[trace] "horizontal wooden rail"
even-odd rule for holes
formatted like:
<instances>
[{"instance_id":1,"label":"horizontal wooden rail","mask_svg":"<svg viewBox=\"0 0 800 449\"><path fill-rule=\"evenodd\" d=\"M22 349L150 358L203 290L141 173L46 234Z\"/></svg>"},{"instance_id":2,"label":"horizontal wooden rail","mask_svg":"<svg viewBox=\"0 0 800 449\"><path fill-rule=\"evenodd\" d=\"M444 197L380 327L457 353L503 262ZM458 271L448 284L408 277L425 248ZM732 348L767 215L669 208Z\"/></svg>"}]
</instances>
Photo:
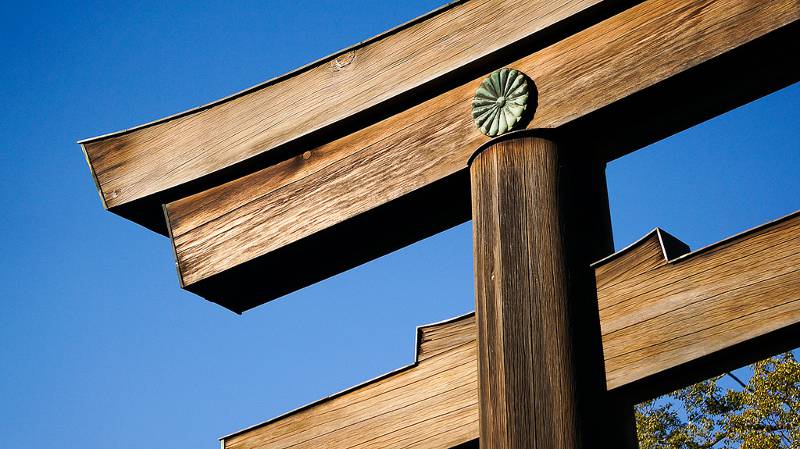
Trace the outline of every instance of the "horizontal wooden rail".
<instances>
[{"instance_id":1,"label":"horizontal wooden rail","mask_svg":"<svg viewBox=\"0 0 800 449\"><path fill-rule=\"evenodd\" d=\"M689 254L685 245L658 229L629 247L595 264L608 389L621 395L636 392L639 386L646 385L647 396L663 393L778 352L800 346L800 212ZM478 437L477 349L475 320L472 314L418 329L418 353L415 364L267 422L223 438L224 449L348 447L391 448L400 447L449 448Z\"/></svg>"},{"instance_id":2,"label":"horizontal wooden rail","mask_svg":"<svg viewBox=\"0 0 800 449\"><path fill-rule=\"evenodd\" d=\"M280 148L292 153L328 131L338 132L347 125L357 127L390 109L408 102L418 102L420 91L451 84L465 72L509 47L575 23L583 23L603 10L609 10L624 2L616 0L472 0L455 2L409 23L285 75L208 105L128 130L81 141L105 207L164 233L160 207L167 197L185 194L187 183L204 184L224 171L259 157L273 158L269 154Z\"/></svg>"},{"instance_id":3,"label":"horizontal wooden rail","mask_svg":"<svg viewBox=\"0 0 800 449\"><path fill-rule=\"evenodd\" d=\"M239 179L165 205L183 287L239 312L345 269L469 218L468 205L457 192L466 192L463 175L470 154L487 139L476 128L469 113L470 100L482 76L374 124ZM587 139L580 147L593 149L585 157L610 159L749 99L797 77L797 66L769 54L797 47L800 35L797 30L800 6L796 0L649 0L508 64L531 76L538 92L536 113L528 128L557 128L563 132L563 140ZM757 45L769 38L768 52ZM738 78L735 86L728 85L731 76Z\"/></svg>"},{"instance_id":4,"label":"horizontal wooden rail","mask_svg":"<svg viewBox=\"0 0 800 449\"><path fill-rule=\"evenodd\" d=\"M597 290L608 388L618 388L770 332L785 328L800 321L800 215L793 216L746 235L691 253L680 255L680 245L670 245L671 239L658 229L621 253L596 265Z\"/></svg>"},{"instance_id":5,"label":"horizontal wooden rail","mask_svg":"<svg viewBox=\"0 0 800 449\"><path fill-rule=\"evenodd\" d=\"M276 448L399 448L449 448L474 439L478 436L477 349L474 313L445 322L418 328L416 363L278 418L223 438L223 449Z\"/></svg>"}]
</instances>

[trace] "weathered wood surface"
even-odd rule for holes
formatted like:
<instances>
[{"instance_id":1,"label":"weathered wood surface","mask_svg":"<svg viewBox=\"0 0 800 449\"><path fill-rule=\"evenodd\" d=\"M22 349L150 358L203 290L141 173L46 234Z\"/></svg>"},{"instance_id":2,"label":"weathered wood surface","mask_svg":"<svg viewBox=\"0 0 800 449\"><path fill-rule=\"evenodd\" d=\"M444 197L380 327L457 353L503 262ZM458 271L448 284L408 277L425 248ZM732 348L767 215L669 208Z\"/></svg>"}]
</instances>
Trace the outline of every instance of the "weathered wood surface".
<instances>
[{"instance_id":1,"label":"weathered wood surface","mask_svg":"<svg viewBox=\"0 0 800 449\"><path fill-rule=\"evenodd\" d=\"M326 143L252 174L165 205L183 287L222 304L238 302L240 311L272 298L263 289L263 277L258 277L259 289L247 285L247 276L235 271L263 273L258 264L273 266L278 262L271 259L278 251L384 207L407 195L462 173L471 152L485 139L473 124L468 109L480 77L339 139ZM670 92L669 101L685 102L685 108L665 104L680 116L695 117L691 109L705 99L692 89L714 90L721 81L701 74L694 80L694 66L716 63L721 55L737 55L734 50L799 20L800 4L797 0L649 0L509 64L531 76L538 90L538 107L529 127L566 129L597 112L613 110L617 120L642 124L629 132L651 132L643 140L689 126L678 119L677 129L662 129L652 123L641 123L641 116L657 117L661 105L631 100L640 94L654 95L673 78L689 77L688 88ZM763 67L743 58L734 66L744 81L725 94L735 97L738 92L752 89L746 83L760 81ZM326 277L324 261L341 255L326 254L293 269L313 272L277 294ZM628 139L625 133L601 132L609 151L619 151L612 142ZM794 28L777 43L792 46L798 35ZM715 102L728 105L721 92ZM293 278L276 276L274 284ZM318 274L313 273L317 264L324 266ZM236 289L226 278L236 278ZM226 292L240 297L226 299ZM403 233L409 226L391 232ZM364 260L356 258L350 266Z\"/></svg>"},{"instance_id":2,"label":"weathered wood surface","mask_svg":"<svg viewBox=\"0 0 800 449\"><path fill-rule=\"evenodd\" d=\"M708 247L687 254L684 245L660 231L654 231L635 244L595 265L601 312L608 387L614 393L704 359L715 362L688 377L669 376L659 379L662 393L800 344L800 211L789 216ZM347 447L360 444L370 448L421 447L442 448L478 438L477 328L472 314L445 323L420 329L418 364L224 439L224 448L278 448L296 444L300 447ZM755 343L755 351L744 353L737 351L747 339Z\"/></svg>"},{"instance_id":3,"label":"weathered wood surface","mask_svg":"<svg viewBox=\"0 0 800 449\"><path fill-rule=\"evenodd\" d=\"M475 258L476 312L479 340L480 440L484 448L497 449L527 448L578 449L587 440L580 425L575 347L568 285L569 273L567 262L562 208L566 206L561 187L564 170L557 146L552 140L525 136L501 141L482 150L471 163L474 254Z\"/></svg>"},{"instance_id":4,"label":"weathered wood surface","mask_svg":"<svg viewBox=\"0 0 800 449\"><path fill-rule=\"evenodd\" d=\"M282 448L394 448L403 447L427 449L449 448L474 439L478 433L477 390L477 348L474 329L474 316L470 315L456 320L437 325L421 327L418 334L418 361L411 366L253 428L223 438L223 449Z\"/></svg>"},{"instance_id":5,"label":"weathered wood surface","mask_svg":"<svg viewBox=\"0 0 800 449\"><path fill-rule=\"evenodd\" d=\"M663 251L663 231L655 231L622 254L596 265L598 299L609 388L616 388L763 334L800 322L800 220L796 214L792 219L785 220L741 238L715 245L682 257Z\"/></svg>"},{"instance_id":6,"label":"weathered wood surface","mask_svg":"<svg viewBox=\"0 0 800 449\"><path fill-rule=\"evenodd\" d=\"M334 125L341 128L344 120L362 116L387 102L414 95L418 89L441 79L505 48L562 22L575 19L603 0L529 0L473 0L456 2L421 18L288 74L206 106L129 130L82 141L105 206L111 209L204 177Z\"/></svg>"}]
</instances>

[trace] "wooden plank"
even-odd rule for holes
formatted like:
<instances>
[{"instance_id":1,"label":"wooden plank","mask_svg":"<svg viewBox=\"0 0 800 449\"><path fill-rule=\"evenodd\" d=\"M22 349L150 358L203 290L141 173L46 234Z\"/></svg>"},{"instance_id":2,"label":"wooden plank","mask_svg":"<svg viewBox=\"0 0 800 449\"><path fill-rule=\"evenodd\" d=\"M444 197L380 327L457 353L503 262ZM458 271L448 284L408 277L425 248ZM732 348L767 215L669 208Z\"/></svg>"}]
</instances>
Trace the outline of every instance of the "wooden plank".
<instances>
[{"instance_id":1,"label":"wooden plank","mask_svg":"<svg viewBox=\"0 0 800 449\"><path fill-rule=\"evenodd\" d=\"M375 256L362 249L389 235L397 234L399 239L418 231L405 215L420 216L420 208L434 215L452 206L452 200L435 189L464 173L468 157L486 138L476 129L466 108L482 76L374 124L239 179L165 205L183 287L239 311L337 272L327 265L333 260L347 268ZM569 131L564 138L574 140L585 136L589 157L609 158L690 125L712 113L739 104L730 100L763 84L772 89L776 85L765 82L764 73L797 77L796 66L767 58L765 66L758 59L770 53L751 48L768 37L771 50L797 47L797 26L800 10L798 0L649 0L509 64L531 76L538 90L538 109L528 128L556 128ZM297 266L285 265L288 252L306 240L310 244L302 247L322 255L311 260L297 256ZM719 91L719 83L728 86L711 67L734 67L736 87ZM468 217L468 211L456 210L434 225L433 233ZM638 124L624 133L607 132L609 122ZM263 273L288 266L271 281L282 286L264 286ZM429 199L403 203L405 197L429 189ZM349 227L361 240L347 242L345 251L330 253L331 247L341 251ZM256 286L249 280L249 272L260 273ZM663 108L645 100L662 98ZM662 110L669 110L673 118L663 119ZM387 217L381 221L370 217L372 213ZM387 226L385 234L369 232Z\"/></svg>"},{"instance_id":2,"label":"wooden plank","mask_svg":"<svg viewBox=\"0 0 800 449\"><path fill-rule=\"evenodd\" d=\"M672 390L787 349L800 346L800 210L784 218L691 253L685 253L685 245L658 229L629 247L595 264L608 386L612 393L626 394L638 385L648 385L647 393L637 398L643 399ZM478 439L477 332L474 315L470 314L450 321L421 328L418 335L418 360L414 365L252 428L222 438L224 448L249 449L286 447L294 443L302 447L339 447L364 445L371 448L418 447L443 448ZM688 376L674 376L676 368L691 372ZM659 379L657 389L653 390L652 379Z\"/></svg>"},{"instance_id":3,"label":"wooden plank","mask_svg":"<svg viewBox=\"0 0 800 449\"><path fill-rule=\"evenodd\" d=\"M477 395L477 355L474 328L474 316L470 315L455 320L419 328L417 342L418 357L415 364L383 377L333 396L317 403L247 430L222 438L224 449L272 448L343 448L347 447L382 448L410 447L427 448L448 448L472 440L478 432Z\"/></svg>"},{"instance_id":4,"label":"wooden plank","mask_svg":"<svg viewBox=\"0 0 800 449\"><path fill-rule=\"evenodd\" d=\"M399 103L419 101L420 90L450 85L465 71L510 46L574 22L596 13L593 9L602 0L529 0L473 0L455 2L416 20L287 74L208 105L128 130L81 141L105 206L146 225L155 226L146 215L160 215L160 204L169 190L218 173L278 149L296 151L297 139L314 140L323 130L336 132L356 122L368 122ZM145 210L130 211L122 207L151 196ZM606 10L620 1L606 1Z\"/></svg>"},{"instance_id":5,"label":"wooden plank","mask_svg":"<svg viewBox=\"0 0 800 449\"><path fill-rule=\"evenodd\" d=\"M794 218L780 222L742 238L722 243L682 257L665 258L662 249L665 234L658 229L633 246L624 257L613 258L598 265L597 289L609 389L616 388L772 331L800 322L800 220L796 213ZM639 257L660 259L658 264L641 273L634 272ZM620 276L603 277L600 271L618 271Z\"/></svg>"}]
</instances>

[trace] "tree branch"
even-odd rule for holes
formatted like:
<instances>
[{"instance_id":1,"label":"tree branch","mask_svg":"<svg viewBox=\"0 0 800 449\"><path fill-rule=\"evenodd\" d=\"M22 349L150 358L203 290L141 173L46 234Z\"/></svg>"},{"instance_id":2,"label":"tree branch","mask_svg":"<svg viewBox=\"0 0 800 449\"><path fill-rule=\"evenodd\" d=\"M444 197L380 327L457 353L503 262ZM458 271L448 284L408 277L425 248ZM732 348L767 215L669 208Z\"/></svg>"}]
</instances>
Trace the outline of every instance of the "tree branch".
<instances>
[{"instance_id":1,"label":"tree branch","mask_svg":"<svg viewBox=\"0 0 800 449\"><path fill-rule=\"evenodd\" d=\"M729 371L725 373L736 381L742 388L752 393L753 391L746 384L730 371Z\"/></svg>"}]
</instances>

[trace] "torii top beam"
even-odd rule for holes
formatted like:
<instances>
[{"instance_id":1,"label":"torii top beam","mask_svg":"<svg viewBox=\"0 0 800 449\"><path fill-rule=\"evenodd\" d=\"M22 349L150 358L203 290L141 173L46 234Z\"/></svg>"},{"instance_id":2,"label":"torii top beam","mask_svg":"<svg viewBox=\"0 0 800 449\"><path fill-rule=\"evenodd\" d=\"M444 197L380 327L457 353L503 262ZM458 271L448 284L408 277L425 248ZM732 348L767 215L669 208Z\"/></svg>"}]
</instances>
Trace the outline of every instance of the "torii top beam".
<instances>
[{"instance_id":1,"label":"torii top beam","mask_svg":"<svg viewBox=\"0 0 800 449\"><path fill-rule=\"evenodd\" d=\"M508 64L530 75L538 93L536 114L527 127L556 128L566 142L588 157L607 161L798 80L800 69L784 56L798 51L800 4L797 0L683 0L611 1L467 1L455 3L366 42L227 99L138 128L81 142L107 208L153 229L170 231L183 287L239 312L368 260L463 221L470 217L465 166L475 148L487 140L470 121L469 104L478 82L490 71ZM307 111L286 110L286 103L311 105ZM163 227L159 206L163 203L168 225Z\"/></svg>"},{"instance_id":2,"label":"torii top beam","mask_svg":"<svg viewBox=\"0 0 800 449\"><path fill-rule=\"evenodd\" d=\"M160 213L164 199L180 197L185 184L195 182L207 186L204 178L259 156L280 160L286 156L267 156L282 148L289 155L306 148L313 137L325 131L339 134L344 123L373 121L368 116L383 115L388 102L396 106L435 84L451 86L458 73L495 55L499 51L558 25L562 27L594 12L592 8L616 2L597 0L552 1L480 0L459 0L389 31L271 80L206 105L129 129L80 141L92 168L104 206L154 230L167 233Z\"/></svg>"}]
</instances>

